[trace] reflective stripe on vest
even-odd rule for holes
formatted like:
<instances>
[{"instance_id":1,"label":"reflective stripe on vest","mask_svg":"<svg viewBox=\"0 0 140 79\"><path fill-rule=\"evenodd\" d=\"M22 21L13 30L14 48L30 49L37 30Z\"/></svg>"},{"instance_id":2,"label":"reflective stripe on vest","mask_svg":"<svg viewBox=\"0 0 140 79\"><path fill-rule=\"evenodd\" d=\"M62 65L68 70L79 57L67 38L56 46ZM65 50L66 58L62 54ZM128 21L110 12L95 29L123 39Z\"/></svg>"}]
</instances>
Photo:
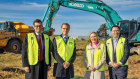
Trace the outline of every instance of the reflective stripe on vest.
<instances>
[{"instance_id":1,"label":"reflective stripe on vest","mask_svg":"<svg viewBox=\"0 0 140 79\"><path fill-rule=\"evenodd\" d=\"M97 65L102 58L103 52L104 44L100 44L99 48L96 49L94 53L94 65ZM86 48L86 55L87 61L90 67L91 65L91 64L93 60L91 57L91 50L93 50L93 48L89 48L89 45L87 45ZM101 68L95 71L104 71L104 63ZM89 71L91 70L86 70Z\"/></svg>"},{"instance_id":2,"label":"reflective stripe on vest","mask_svg":"<svg viewBox=\"0 0 140 79\"><path fill-rule=\"evenodd\" d=\"M34 33L29 33L27 34L28 38L28 50L27 48L28 59L29 65L33 65L37 64L38 60L38 53L39 49L38 51L39 47L38 44L37 39ZM48 35L44 34L42 35L44 35L44 39L45 43L44 42L45 46L45 60L46 64L49 64L49 39Z\"/></svg>"},{"instance_id":3,"label":"reflective stripe on vest","mask_svg":"<svg viewBox=\"0 0 140 79\"><path fill-rule=\"evenodd\" d=\"M73 39L69 37L68 42L67 40L67 44L66 45L62 37L61 36L57 36L56 38L55 36L57 47L57 51L60 57L66 62L68 62L72 56L73 55L74 47L74 40ZM54 59L54 63L57 63L56 59L55 61Z\"/></svg>"},{"instance_id":4,"label":"reflective stripe on vest","mask_svg":"<svg viewBox=\"0 0 140 79\"><path fill-rule=\"evenodd\" d=\"M121 37L120 37L117 44L116 49L116 58L118 64L124 55L124 50L125 38ZM108 39L106 43L108 55L111 62L113 62L113 52L112 39L110 39L112 38ZM125 64L122 66L127 65L128 65L128 59ZM111 67L111 66L110 65L110 67Z\"/></svg>"}]
</instances>

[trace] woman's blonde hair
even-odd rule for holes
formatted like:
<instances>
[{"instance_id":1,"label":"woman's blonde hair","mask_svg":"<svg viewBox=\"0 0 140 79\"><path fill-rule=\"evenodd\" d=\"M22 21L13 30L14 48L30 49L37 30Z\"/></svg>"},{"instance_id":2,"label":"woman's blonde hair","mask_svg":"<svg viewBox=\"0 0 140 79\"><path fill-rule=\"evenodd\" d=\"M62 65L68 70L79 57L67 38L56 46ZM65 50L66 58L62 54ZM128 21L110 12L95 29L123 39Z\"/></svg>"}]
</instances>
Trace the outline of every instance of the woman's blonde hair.
<instances>
[{"instance_id":1,"label":"woman's blonde hair","mask_svg":"<svg viewBox=\"0 0 140 79\"><path fill-rule=\"evenodd\" d=\"M91 43L90 36L91 34L95 34L97 37L97 42L99 42L98 36L96 32L91 32L88 37L88 43Z\"/></svg>"}]
</instances>

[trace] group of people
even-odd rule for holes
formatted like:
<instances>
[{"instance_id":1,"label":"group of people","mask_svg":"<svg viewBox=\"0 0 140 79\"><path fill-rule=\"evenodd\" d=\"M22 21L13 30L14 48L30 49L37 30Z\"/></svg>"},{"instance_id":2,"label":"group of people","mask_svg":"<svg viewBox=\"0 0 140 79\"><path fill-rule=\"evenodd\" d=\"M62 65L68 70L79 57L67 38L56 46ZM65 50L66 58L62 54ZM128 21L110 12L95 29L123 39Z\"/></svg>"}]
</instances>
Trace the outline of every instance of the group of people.
<instances>
[{"instance_id":1,"label":"group of people","mask_svg":"<svg viewBox=\"0 0 140 79\"><path fill-rule=\"evenodd\" d=\"M25 70L25 79L47 79L47 73L50 69L51 65L51 55L53 55L54 59L53 76L57 79L69 79L74 77L74 68L73 64L76 58L76 47L74 39L68 36L68 34L70 30L70 25L67 23L63 23L61 27L62 34L58 36L54 37L53 42L52 42L47 34L42 33L42 29L43 27L42 23L40 19L36 19L33 23L33 27L35 31L34 33L30 33L26 34L22 45L22 60L23 66ZM86 71L84 79L105 79L105 72L104 74L105 66L105 60L107 61L110 78L111 79L127 79L128 63L128 58L130 53L130 49L128 41L126 38L120 36L120 29L118 26L114 26L112 28L111 27L112 37L107 40L105 44L100 42L96 33L97 32L91 32L89 35L88 41L88 45L86 46L85 51L83 58L86 69Z\"/></svg>"}]
</instances>

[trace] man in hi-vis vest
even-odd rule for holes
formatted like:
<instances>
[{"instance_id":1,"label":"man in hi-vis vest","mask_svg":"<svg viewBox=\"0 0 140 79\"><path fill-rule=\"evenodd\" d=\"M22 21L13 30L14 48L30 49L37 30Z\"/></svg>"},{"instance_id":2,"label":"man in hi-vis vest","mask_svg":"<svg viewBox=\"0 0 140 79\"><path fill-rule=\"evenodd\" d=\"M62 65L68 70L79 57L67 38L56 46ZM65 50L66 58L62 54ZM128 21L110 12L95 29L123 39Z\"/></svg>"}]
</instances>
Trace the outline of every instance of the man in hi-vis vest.
<instances>
[{"instance_id":1,"label":"man in hi-vis vest","mask_svg":"<svg viewBox=\"0 0 140 79\"><path fill-rule=\"evenodd\" d=\"M34 33L30 33L26 34L23 42L22 51L22 60L23 66L25 70L25 79L47 79L47 71L50 70L51 62L51 55L50 53L52 49L52 44L47 34L45 34L41 33L43 27L42 23L40 19L36 19L33 23L33 27L35 31Z\"/></svg>"},{"instance_id":2,"label":"man in hi-vis vest","mask_svg":"<svg viewBox=\"0 0 140 79\"><path fill-rule=\"evenodd\" d=\"M107 57L107 64L109 64L109 71L110 79L127 79L128 65L128 58L130 53L130 49L128 41L126 38L120 36L120 28L117 26L113 26L111 29L111 30L113 37L108 39L106 42L107 55L106 59Z\"/></svg>"},{"instance_id":3,"label":"man in hi-vis vest","mask_svg":"<svg viewBox=\"0 0 140 79\"><path fill-rule=\"evenodd\" d=\"M76 48L74 39L73 39L70 37L68 35L70 29L70 25L67 23L63 23L61 27L62 33L62 34L54 38L53 42L54 50L54 57L56 60L54 62L54 69L53 74L56 78L57 79L69 79L73 77L74 77L74 70L73 63L76 57Z\"/></svg>"}]
</instances>

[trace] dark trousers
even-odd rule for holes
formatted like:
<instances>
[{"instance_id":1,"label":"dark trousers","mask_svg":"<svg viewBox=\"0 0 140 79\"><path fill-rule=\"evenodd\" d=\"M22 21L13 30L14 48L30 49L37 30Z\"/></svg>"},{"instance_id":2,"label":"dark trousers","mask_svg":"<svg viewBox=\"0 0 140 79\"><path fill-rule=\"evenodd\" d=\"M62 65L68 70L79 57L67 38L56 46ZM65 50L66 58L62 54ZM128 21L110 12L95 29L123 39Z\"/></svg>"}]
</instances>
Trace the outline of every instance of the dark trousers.
<instances>
[{"instance_id":1,"label":"dark trousers","mask_svg":"<svg viewBox=\"0 0 140 79\"><path fill-rule=\"evenodd\" d=\"M44 61L40 61L39 64L39 79L44 79ZM46 73L46 75L47 75L47 74Z\"/></svg>"},{"instance_id":2,"label":"dark trousers","mask_svg":"<svg viewBox=\"0 0 140 79\"><path fill-rule=\"evenodd\" d=\"M58 63L54 63L53 74L54 78L56 75L56 71Z\"/></svg>"},{"instance_id":3,"label":"dark trousers","mask_svg":"<svg viewBox=\"0 0 140 79\"><path fill-rule=\"evenodd\" d=\"M56 77L56 79L70 79L69 69L67 69L66 72L66 77Z\"/></svg>"},{"instance_id":4,"label":"dark trousers","mask_svg":"<svg viewBox=\"0 0 140 79\"><path fill-rule=\"evenodd\" d=\"M70 77L56 77L56 79L70 79Z\"/></svg>"},{"instance_id":5,"label":"dark trousers","mask_svg":"<svg viewBox=\"0 0 140 79\"><path fill-rule=\"evenodd\" d=\"M54 79L70 79L70 77L57 77Z\"/></svg>"},{"instance_id":6,"label":"dark trousers","mask_svg":"<svg viewBox=\"0 0 140 79\"><path fill-rule=\"evenodd\" d=\"M39 62L41 61L39 61L36 65L30 65L29 68L30 68L30 72L25 72L25 79L47 79L47 67L44 63L44 61ZM45 75L44 76L44 74L45 74Z\"/></svg>"},{"instance_id":7,"label":"dark trousers","mask_svg":"<svg viewBox=\"0 0 140 79\"><path fill-rule=\"evenodd\" d=\"M109 70L110 79L127 79L128 66L120 66L119 68L115 68L111 67L108 68Z\"/></svg>"}]
</instances>

